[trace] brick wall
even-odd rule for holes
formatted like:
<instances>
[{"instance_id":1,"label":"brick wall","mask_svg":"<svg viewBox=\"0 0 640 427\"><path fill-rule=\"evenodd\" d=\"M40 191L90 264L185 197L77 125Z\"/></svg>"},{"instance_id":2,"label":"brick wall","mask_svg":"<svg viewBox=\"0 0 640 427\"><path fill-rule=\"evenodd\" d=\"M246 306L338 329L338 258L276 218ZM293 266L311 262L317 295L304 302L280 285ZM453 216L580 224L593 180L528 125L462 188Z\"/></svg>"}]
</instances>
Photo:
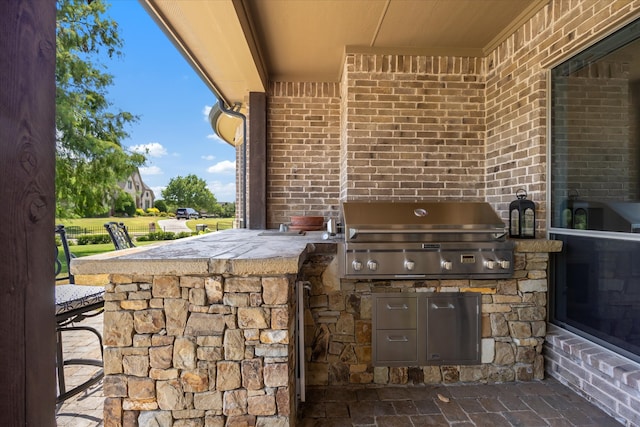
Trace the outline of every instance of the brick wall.
<instances>
[{"instance_id":1,"label":"brick wall","mask_svg":"<svg viewBox=\"0 0 640 427\"><path fill-rule=\"evenodd\" d=\"M620 421L622 425L633 426L640 425L640 367L627 359L581 337L551 324L544 349L547 374L560 379L564 383L573 389L588 396L590 401L595 403Z\"/></svg>"},{"instance_id":2,"label":"brick wall","mask_svg":"<svg viewBox=\"0 0 640 427\"><path fill-rule=\"evenodd\" d=\"M346 56L343 75L342 121L343 127L340 164L341 170L340 200L386 200L457 199L484 200L484 183L485 92L483 61L479 58L382 55L351 53Z\"/></svg>"},{"instance_id":3,"label":"brick wall","mask_svg":"<svg viewBox=\"0 0 640 427\"><path fill-rule=\"evenodd\" d=\"M513 200L516 189L523 187L537 204L538 216L538 230L546 229L546 189L547 73L547 69L571 56L591 44L604 33L630 20L631 15L637 15L640 2L623 0L618 1L600 0L578 1L552 0L549 4L516 31L485 58L487 71L486 84L487 137L486 142L486 199L497 208L503 219L507 219L508 203Z\"/></svg>"},{"instance_id":4,"label":"brick wall","mask_svg":"<svg viewBox=\"0 0 640 427\"><path fill-rule=\"evenodd\" d=\"M267 228L277 228L280 223L289 223L291 215L317 215L337 218L340 208L338 198L339 184L340 118L339 85L332 83L285 83L275 82L270 86L268 104L267 193Z\"/></svg>"}]
</instances>

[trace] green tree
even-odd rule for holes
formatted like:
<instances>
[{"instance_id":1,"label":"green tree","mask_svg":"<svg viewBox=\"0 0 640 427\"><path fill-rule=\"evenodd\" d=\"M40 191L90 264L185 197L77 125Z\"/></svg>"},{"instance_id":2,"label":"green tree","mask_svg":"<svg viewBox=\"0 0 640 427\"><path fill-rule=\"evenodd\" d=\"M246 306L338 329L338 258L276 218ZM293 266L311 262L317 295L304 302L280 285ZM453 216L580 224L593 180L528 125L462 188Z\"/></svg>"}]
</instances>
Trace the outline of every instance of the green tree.
<instances>
[{"instance_id":1,"label":"green tree","mask_svg":"<svg viewBox=\"0 0 640 427\"><path fill-rule=\"evenodd\" d=\"M158 209L161 212L165 212L165 214L168 210L167 205L165 201L161 199L155 200L154 207Z\"/></svg>"},{"instance_id":2,"label":"green tree","mask_svg":"<svg viewBox=\"0 0 640 427\"><path fill-rule=\"evenodd\" d=\"M107 212L118 192L118 183L124 180L139 166L145 163L144 155L126 152L120 142L129 135L124 128L137 120L136 116L128 112L115 110L107 98L107 90L112 84L112 75L105 72L106 66L100 62L101 58L117 58L121 56L122 41L118 33L117 23L105 15L106 7L103 0L57 0L56 93L56 137L57 141L56 168L56 214L60 217L97 215Z\"/></svg>"},{"instance_id":3,"label":"green tree","mask_svg":"<svg viewBox=\"0 0 640 427\"><path fill-rule=\"evenodd\" d=\"M212 192L208 189L205 181L195 175L191 174L185 177L179 176L171 179L166 187L162 192L162 196L166 203L173 208L182 207L191 207L200 211L209 212L214 210L216 203L216 199Z\"/></svg>"},{"instance_id":4,"label":"green tree","mask_svg":"<svg viewBox=\"0 0 640 427\"><path fill-rule=\"evenodd\" d=\"M221 205L221 209L222 211L221 216L225 218L231 218L235 217L235 203L224 203L222 204Z\"/></svg>"},{"instance_id":5,"label":"green tree","mask_svg":"<svg viewBox=\"0 0 640 427\"><path fill-rule=\"evenodd\" d=\"M133 217L136 212L135 202L133 198L130 194L126 192L121 190L118 195L114 202L114 210L116 214L126 214Z\"/></svg>"}]
</instances>

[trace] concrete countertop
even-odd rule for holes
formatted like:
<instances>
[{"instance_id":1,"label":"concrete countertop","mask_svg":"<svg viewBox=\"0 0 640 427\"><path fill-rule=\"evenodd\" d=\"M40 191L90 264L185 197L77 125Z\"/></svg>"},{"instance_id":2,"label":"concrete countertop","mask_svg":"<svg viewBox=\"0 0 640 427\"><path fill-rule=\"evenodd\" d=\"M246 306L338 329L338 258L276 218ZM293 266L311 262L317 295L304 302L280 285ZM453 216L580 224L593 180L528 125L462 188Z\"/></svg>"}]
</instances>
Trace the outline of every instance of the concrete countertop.
<instances>
[{"instance_id":1,"label":"concrete countertop","mask_svg":"<svg viewBox=\"0 0 640 427\"><path fill-rule=\"evenodd\" d=\"M317 244L335 244L339 239L323 240L321 231L298 234L290 232L280 233L275 230L261 230L231 229L177 240L74 259L71 265L71 273L83 275L108 274L175 275L200 274L264 275L279 274L297 274L305 257L306 253L315 251Z\"/></svg>"}]
</instances>

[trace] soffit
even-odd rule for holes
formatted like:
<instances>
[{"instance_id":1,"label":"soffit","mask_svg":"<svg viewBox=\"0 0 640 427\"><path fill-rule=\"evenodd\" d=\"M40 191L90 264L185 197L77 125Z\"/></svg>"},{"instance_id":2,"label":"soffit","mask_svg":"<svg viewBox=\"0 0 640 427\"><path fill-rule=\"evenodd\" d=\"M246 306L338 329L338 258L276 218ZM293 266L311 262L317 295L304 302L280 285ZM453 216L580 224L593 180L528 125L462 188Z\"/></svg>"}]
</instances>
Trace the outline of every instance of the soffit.
<instances>
[{"instance_id":1,"label":"soffit","mask_svg":"<svg viewBox=\"0 0 640 427\"><path fill-rule=\"evenodd\" d=\"M140 0L154 18L217 95L230 105L243 101L250 91L265 92L269 81L339 81L345 51L446 55L484 56L514 30L545 5L549 0L215 0Z\"/></svg>"}]
</instances>

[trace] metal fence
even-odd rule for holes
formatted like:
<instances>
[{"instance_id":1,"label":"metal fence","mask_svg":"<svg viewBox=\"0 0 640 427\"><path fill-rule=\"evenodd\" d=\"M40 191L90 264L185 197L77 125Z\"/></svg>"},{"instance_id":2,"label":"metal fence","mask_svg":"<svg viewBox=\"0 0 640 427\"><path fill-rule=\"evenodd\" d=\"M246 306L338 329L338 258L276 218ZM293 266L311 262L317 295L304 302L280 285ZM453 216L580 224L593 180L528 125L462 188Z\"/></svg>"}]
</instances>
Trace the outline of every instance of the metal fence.
<instances>
[{"instance_id":1,"label":"metal fence","mask_svg":"<svg viewBox=\"0 0 640 427\"><path fill-rule=\"evenodd\" d=\"M77 226L65 226L66 234L68 238L75 239L83 235L108 234L104 226L83 227ZM149 232L163 231L162 228L157 226L156 223L151 223L146 226L126 226L130 235L141 235L151 233ZM215 231L229 229L233 227L233 220L228 221L220 221L215 224ZM207 229L212 230L214 226L208 225Z\"/></svg>"}]
</instances>

